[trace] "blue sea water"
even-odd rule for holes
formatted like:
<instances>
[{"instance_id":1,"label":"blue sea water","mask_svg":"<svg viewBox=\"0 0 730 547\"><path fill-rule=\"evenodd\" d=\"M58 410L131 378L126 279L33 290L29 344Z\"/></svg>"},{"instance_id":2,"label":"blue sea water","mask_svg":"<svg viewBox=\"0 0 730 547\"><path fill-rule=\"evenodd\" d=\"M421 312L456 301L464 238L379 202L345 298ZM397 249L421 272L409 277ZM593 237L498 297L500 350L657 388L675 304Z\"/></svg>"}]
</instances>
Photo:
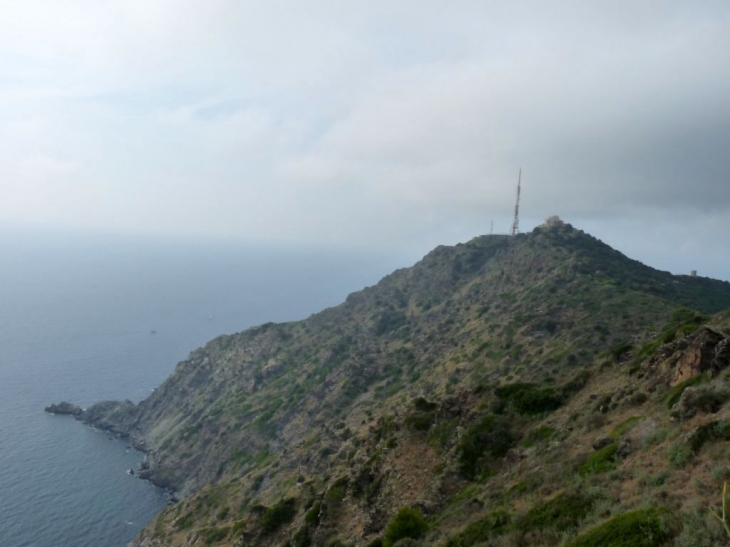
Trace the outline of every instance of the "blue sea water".
<instances>
[{"instance_id":1,"label":"blue sea water","mask_svg":"<svg viewBox=\"0 0 730 547\"><path fill-rule=\"evenodd\" d=\"M408 264L404 257L297 249L266 249L234 245L45 235L0 232L0 547L123 547L166 503L164 492L126 473L142 459L122 441L84 426L70 418L43 413L44 406L64 399L85 406L100 400L129 398L137 403L164 380L189 352L219 334L239 331L262 322L295 320L342 301L348 292L373 284L394 267Z\"/></svg>"}]
</instances>

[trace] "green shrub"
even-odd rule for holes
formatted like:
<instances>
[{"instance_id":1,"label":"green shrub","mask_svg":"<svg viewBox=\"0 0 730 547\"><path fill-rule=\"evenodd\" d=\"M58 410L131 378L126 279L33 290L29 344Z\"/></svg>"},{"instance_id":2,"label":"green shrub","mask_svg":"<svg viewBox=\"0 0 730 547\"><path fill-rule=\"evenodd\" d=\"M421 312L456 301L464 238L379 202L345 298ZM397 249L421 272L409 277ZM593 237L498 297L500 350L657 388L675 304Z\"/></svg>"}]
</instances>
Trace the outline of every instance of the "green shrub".
<instances>
[{"instance_id":1,"label":"green shrub","mask_svg":"<svg viewBox=\"0 0 730 547\"><path fill-rule=\"evenodd\" d=\"M640 362L650 357L654 354L661 344L661 340L655 340L644 345L639 351L636 357L636 361Z\"/></svg>"},{"instance_id":2,"label":"green shrub","mask_svg":"<svg viewBox=\"0 0 730 547\"><path fill-rule=\"evenodd\" d=\"M552 437L555 433L555 429L551 427L547 426L541 426L529 432L524 441L524 446L528 447L532 446L537 443L548 439Z\"/></svg>"},{"instance_id":3,"label":"green shrub","mask_svg":"<svg viewBox=\"0 0 730 547\"><path fill-rule=\"evenodd\" d=\"M458 454L459 468L465 477L473 480L488 470L488 458L502 458L515 443L516 439L510 430L509 425L505 418L493 415L489 415L476 424L467 429L458 447Z\"/></svg>"},{"instance_id":4,"label":"green shrub","mask_svg":"<svg viewBox=\"0 0 730 547\"><path fill-rule=\"evenodd\" d=\"M583 370L578 373L562 386L562 391L567 397L578 392L584 388L590 380L591 376L591 372L588 370Z\"/></svg>"},{"instance_id":5,"label":"green shrub","mask_svg":"<svg viewBox=\"0 0 730 547\"><path fill-rule=\"evenodd\" d=\"M609 352L614 362L617 362L621 361L623 357L633 349L633 345L629 342L626 342L615 345L609 351Z\"/></svg>"},{"instance_id":6,"label":"green shrub","mask_svg":"<svg viewBox=\"0 0 730 547\"><path fill-rule=\"evenodd\" d=\"M670 470L661 470L654 474L641 478L639 482L642 485L655 487L664 485L666 481L670 478L671 474Z\"/></svg>"},{"instance_id":7,"label":"green shrub","mask_svg":"<svg viewBox=\"0 0 730 547\"><path fill-rule=\"evenodd\" d=\"M730 440L730 421L726 420L714 421L699 427L692 433L687 442L689 447L694 454L698 453L706 442L710 442L718 440Z\"/></svg>"},{"instance_id":8,"label":"green shrub","mask_svg":"<svg viewBox=\"0 0 730 547\"><path fill-rule=\"evenodd\" d=\"M204 528L199 531L199 534L205 545L212 545L217 542L221 541L228 537L230 531L230 527L223 527L221 528Z\"/></svg>"},{"instance_id":9,"label":"green shrub","mask_svg":"<svg viewBox=\"0 0 730 547\"><path fill-rule=\"evenodd\" d=\"M328 490L325 495L325 499L329 507L330 506L337 506L345 497L349 481L348 477L339 477Z\"/></svg>"},{"instance_id":10,"label":"green shrub","mask_svg":"<svg viewBox=\"0 0 730 547\"><path fill-rule=\"evenodd\" d=\"M615 440L619 438L627 433L633 429L642 418L639 416L634 416L625 420L613 428L609 436Z\"/></svg>"},{"instance_id":11,"label":"green shrub","mask_svg":"<svg viewBox=\"0 0 730 547\"><path fill-rule=\"evenodd\" d=\"M583 476L609 471L616 466L616 460L617 444L613 443L591 454L590 454L584 463L579 467L579 473Z\"/></svg>"},{"instance_id":12,"label":"green shrub","mask_svg":"<svg viewBox=\"0 0 730 547\"><path fill-rule=\"evenodd\" d=\"M671 464L676 467L681 468L697 454L707 442L722 441L730 440L730 421L726 420L714 421L699 427L688 437L686 441L680 441L674 444L668 449L667 454Z\"/></svg>"},{"instance_id":13,"label":"green shrub","mask_svg":"<svg viewBox=\"0 0 730 547\"><path fill-rule=\"evenodd\" d=\"M183 516L178 519L175 523L175 527L179 530L184 530L192 527L194 520L193 514L190 511Z\"/></svg>"},{"instance_id":14,"label":"green shrub","mask_svg":"<svg viewBox=\"0 0 730 547\"><path fill-rule=\"evenodd\" d=\"M396 310L392 308L386 308L380 315L375 322L374 329L376 336L380 336L395 331L407 322L407 317L405 313Z\"/></svg>"},{"instance_id":15,"label":"green shrub","mask_svg":"<svg viewBox=\"0 0 730 547\"><path fill-rule=\"evenodd\" d=\"M269 533L278 529L283 525L291 521L295 514L295 507L296 501L291 498L290 498L281 501L272 507L265 510L262 516L261 524L264 532Z\"/></svg>"},{"instance_id":16,"label":"green shrub","mask_svg":"<svg viewBox=\"0 0 730 547\"><path fill-rule=\"evenodd\" d=\"M311 547L312 542L309 533L309 528L305 523L292 537L288 545L292 547Z\"/></svg>"},{"instance_id":17,"label":"green shrub","mask_svg":"<svg viewBox=\"0 0 730 547\"><path fill-rule=\"evenodd\" d=\"M682 408L677 413L681 419L683 413L690 413L687 417L693 416L696 411L707 413L716 413L729 398L729 392L722 390L712 389L708 387L703 387L690 392L684 391L682 399Z\"/></svg>"},{"instance_id":18,"label":"green shrub","mask_svg":"<svg viewBox=\"0 0 730 547\"><path fill-rule=\"evenodd\" d=\"M629 512L615 517L581 535L572 541L568 542L565 547L658 547L667 543L675 534L679 525L669 511L661 509L649 509Z\"/></svg>"},{"instance_id":19,"label":"green shrub","mask_svg":"<svg viewBox=\"0 0 730 547\"><path fill-rule=\"evenodd\" d=\"M667 451L667 455L670 462L675 468L682 468L688 462L691 460L694 454L690 447L685 442L678 442L669 447Z\"/></svg>"},{"instance_id":20,"label":"green shrub","mask_svg":"<svg viewBox=\"0 0 730 547\"><path fill-rule=\"evenodd\" d=\"M647 394L643 392L639 392L630 396L626 401L628 405L635 406L639 406L644 404L650 398Z\"/></svg>"},{"instance_id":21,"label":"green shrub","mask_svg":"<svg viewBox=\"0 0 730 547\"><path fill-rule=\"evenodd\" d=\"M561 531L576 528L589 512L593 503L592 499L579 493L564 493L534 507L514 523L514 528L522 532L528 532L549 529Z\"/></svg>"},{"instance_id":22,"label":"green shrub","mask_svg":"<svg viewBox=\"0 0 730 547\"><path fill-rule=\"evenodd\" d=\"M676 541L679 547L715 547L727 545L727 535L722 526L710 513L705 507L697 507L696 510L684 514L682 518L683 523L682 530Z\"/></svg>"},{"instance_id":23,"label":"green shrub","mask_svg":"<svg viewBox=\"0 0 730 547\"><path fill-rule=\"evenodd\" d=\"M406 417L405 424L411 429L417 431L429 431L435 420L435 414L432 412L415 412Z\"/></svg>"},{"instance_id":24,"label":"green shrub","mask_svg":"<svg viewBox=\"0 0 730 547\"><path fill-rule=\"evenodd\" d=\"M432 412L436 410L438 406L438 404L434 402L430 402L423 397L418 397L413 400L414 407L419 411L426 412Z\"/></svg>"},{"instance_id":25,"label":"green shrub","mask_svg":"<svg viewBox=\"0 0 730 547\"><path fill-rule=\"evenodd\" d=\"M305 523L308 525L315 526L315 527L319 525L319 517L321 506L321 502L318 500L313 503L311 508L309 509L305 515Z\"/></svg>"},{"instance_id":26,"label":"green shrub","mask_svg":"<svg viewBox=\"0 0 730 547\"><path fill-rule=\"evenodd\" d=\"M383 547L391 547L398 541L405 538L419 539L428 531L428 525L422 516L420 510L408 507L402 507L390 522L386 528L382 543Z\"/></svg>"},{"instance_id":27,"label":"green shrub","mask_svg":"<svg viewBox=\"0 0 730 547\"><path fill-rule=\"evenodd\" d=\"M558 409L562 404L562 400L558 392L555 388L539 388L535 384L527 383L514 383L499 387L495 390L495 394L505 406L513 408L518 414L534 415L552 411Z\"/></svg>"},{"instance_id":28,"label":"green shrub","mask_svg":"<svg viewBox=\"0 0 730 547\"><path fill-rule=\"evenodd\" d=\"M697 385L705 379L705 374L699 374L684 381L668 390L664 396L664 400L668 408L672 408L679 400L682 394L687 387Z\"/></svg>"},{"instance_id":29,"label":"green shrub","mask_svg":"<svg viewBox=\"0 0 730 547\"><path fill-rule=\"evenodd\" d=\"M457 426L459 422L458 418L447 420L440 420L431 427L428 432L427 439L431 446L440 451L446 449L456 433Z\"/></svg>"},{"instance_id":30,"label":"green shrub","mask_svg":"<svg viewBox=\"0 0 730 547\"><path fill-rule=\"evenodd\" d=\"M488 541L491 538L503 532L506 528L510 521L509 515L503 511L496 511L489 514L485 517L471 524L462 532L452 537L446 542L445 547L470 547L474 545Z\"/></svg>"}]
</instances>

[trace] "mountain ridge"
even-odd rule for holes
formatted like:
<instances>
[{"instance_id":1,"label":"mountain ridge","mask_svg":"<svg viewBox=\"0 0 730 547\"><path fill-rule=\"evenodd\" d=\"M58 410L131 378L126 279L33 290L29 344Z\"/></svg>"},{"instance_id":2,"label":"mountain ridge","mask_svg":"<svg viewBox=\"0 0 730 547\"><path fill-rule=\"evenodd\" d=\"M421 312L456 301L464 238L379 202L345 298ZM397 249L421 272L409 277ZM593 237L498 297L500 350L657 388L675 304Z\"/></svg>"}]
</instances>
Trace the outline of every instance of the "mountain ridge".
<instances>
[{"instance_id":1,"label":"mountain ridge","mask_svg":"<svg viewBox=\"0 0 730 547\"><path fill-rule=\"evenodd\" d=\"M487 469L504 467L510 450L492 454L487 465L481 452L465 464L464 435L484 421L516 438L527 433L532 407L538 416L562 408L587 385L597 366L632 356L636 359L669 324L676 332L707 320L697 313L672 327L672 313L687 305L706 315L730 307L730 283L668 274L642 265L568 224L514 236L482 236L452 247L439 246L412 267L397 270L375 285L349 295L344 303L294 323L261 325L240 333L218 337L192 353L157 390L141 403L102 403L76 415L83 421L129 437L149 455L141 475L162 486L178 490L185 499L161 514L139 537L135 545L227 545L322 544L338 541L359 545L386 538L388 521L401 508L415 507L431 519L441 514L462 486L482 482ZM406 454L385 464L379 461L396 450ZM306 520L318 503L317 516Z\"/></svg>"}]
</instances>

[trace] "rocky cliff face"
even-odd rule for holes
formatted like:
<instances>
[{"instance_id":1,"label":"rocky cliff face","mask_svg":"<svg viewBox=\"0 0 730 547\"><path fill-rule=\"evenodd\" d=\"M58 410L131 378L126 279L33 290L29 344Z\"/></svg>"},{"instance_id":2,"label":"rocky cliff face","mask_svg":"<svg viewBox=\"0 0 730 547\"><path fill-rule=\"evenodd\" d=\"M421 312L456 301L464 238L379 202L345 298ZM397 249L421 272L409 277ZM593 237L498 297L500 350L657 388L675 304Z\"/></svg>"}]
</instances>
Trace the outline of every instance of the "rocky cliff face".
<instances>
[{"instance_id":1,"label":"rocky cliff face","mask_svg":"<svg viewBox=\"0 0 730 547\"><path fill-rule=\"evenodd\" d=\"M730 338L722 332L704 324L694 336L682 338L661 346L655 355L642 364L642 370L654 377L656 383L660 385L667 384L674 386L684 383L705 372L718 372L730 365Z\"/></svg>"},{"instance_id":2,"label":"rocky cliff face","mask_svg":"<svg viewBox=\"0 0 730 547\"><path fill-rule=\"evenodd\" d=\"M574 484L566 470L585 481L594 480L593 468L613 469L635 452L630 442L617 452L618 435L600 448L611 452L605 461L591 462L590 447L600 429L656 398L681 380L689 369L704 369L713 333L724 336L721 326L696 331L708 319L697 312L674 312L685 305L705 314L730 306L730 284L658 272L629 259L586 234L562 223L513 238L489 235L455 247L438 247L412 268L398 270L374 286L349 296L343 304L296 323L269 324L214 340L191 354L164 384L142 403L104 403L77 414L82 421L131 437L148 453L146 476L158 484L176 489L186 499L164 511L139 537L135 545L338 545L393 544L400 528L411 529L428 544L441 544L484 517L482 536L522 545L559 543L557 532L537 533L535 524L508 525L530 508L530 499L544 500ZM682 365L636 364L652 358L668 325L685 349L697 347L699 363L681 357ZM569 517L571 530L583 525L597 499L580 499L585 514ZM646 411L642 436L649 437L663 418ZM548 488L519 483L519 477L537 480L549 473ZM463 534L454 545L474 545Z\"/></svg>"}]
</instances>

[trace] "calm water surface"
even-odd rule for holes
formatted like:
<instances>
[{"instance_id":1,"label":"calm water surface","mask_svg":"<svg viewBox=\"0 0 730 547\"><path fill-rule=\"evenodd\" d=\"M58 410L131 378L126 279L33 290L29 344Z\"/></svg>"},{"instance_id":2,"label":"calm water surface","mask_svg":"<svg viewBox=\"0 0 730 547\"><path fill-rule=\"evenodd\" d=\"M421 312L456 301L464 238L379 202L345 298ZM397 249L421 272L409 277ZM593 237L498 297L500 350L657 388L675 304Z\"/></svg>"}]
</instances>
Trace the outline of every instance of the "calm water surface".
<instances>
[{"instance_id":1,"label":"calm water surface","mask_svg":"<svg viewBox=\"0 0 730 547\"><path fill-rule=\"evenodd\" d=\"M166 504L164 493L147 483L129 476L125 471L140 462L142 456L106 434L87 428L67 417L50 416L42 411L45 405L65 399L84 406L100 400L128 398L136 402L146 397L191 350L220 334L235 332L262 322L295 320L342 301L347 293L373 283L396 266L405 265L402 257L367 256L355 253L330 253L302 250L265 250L234 246L91 239L0 233L0 547L122 547Z\"/></svg>"}]
</instances>

